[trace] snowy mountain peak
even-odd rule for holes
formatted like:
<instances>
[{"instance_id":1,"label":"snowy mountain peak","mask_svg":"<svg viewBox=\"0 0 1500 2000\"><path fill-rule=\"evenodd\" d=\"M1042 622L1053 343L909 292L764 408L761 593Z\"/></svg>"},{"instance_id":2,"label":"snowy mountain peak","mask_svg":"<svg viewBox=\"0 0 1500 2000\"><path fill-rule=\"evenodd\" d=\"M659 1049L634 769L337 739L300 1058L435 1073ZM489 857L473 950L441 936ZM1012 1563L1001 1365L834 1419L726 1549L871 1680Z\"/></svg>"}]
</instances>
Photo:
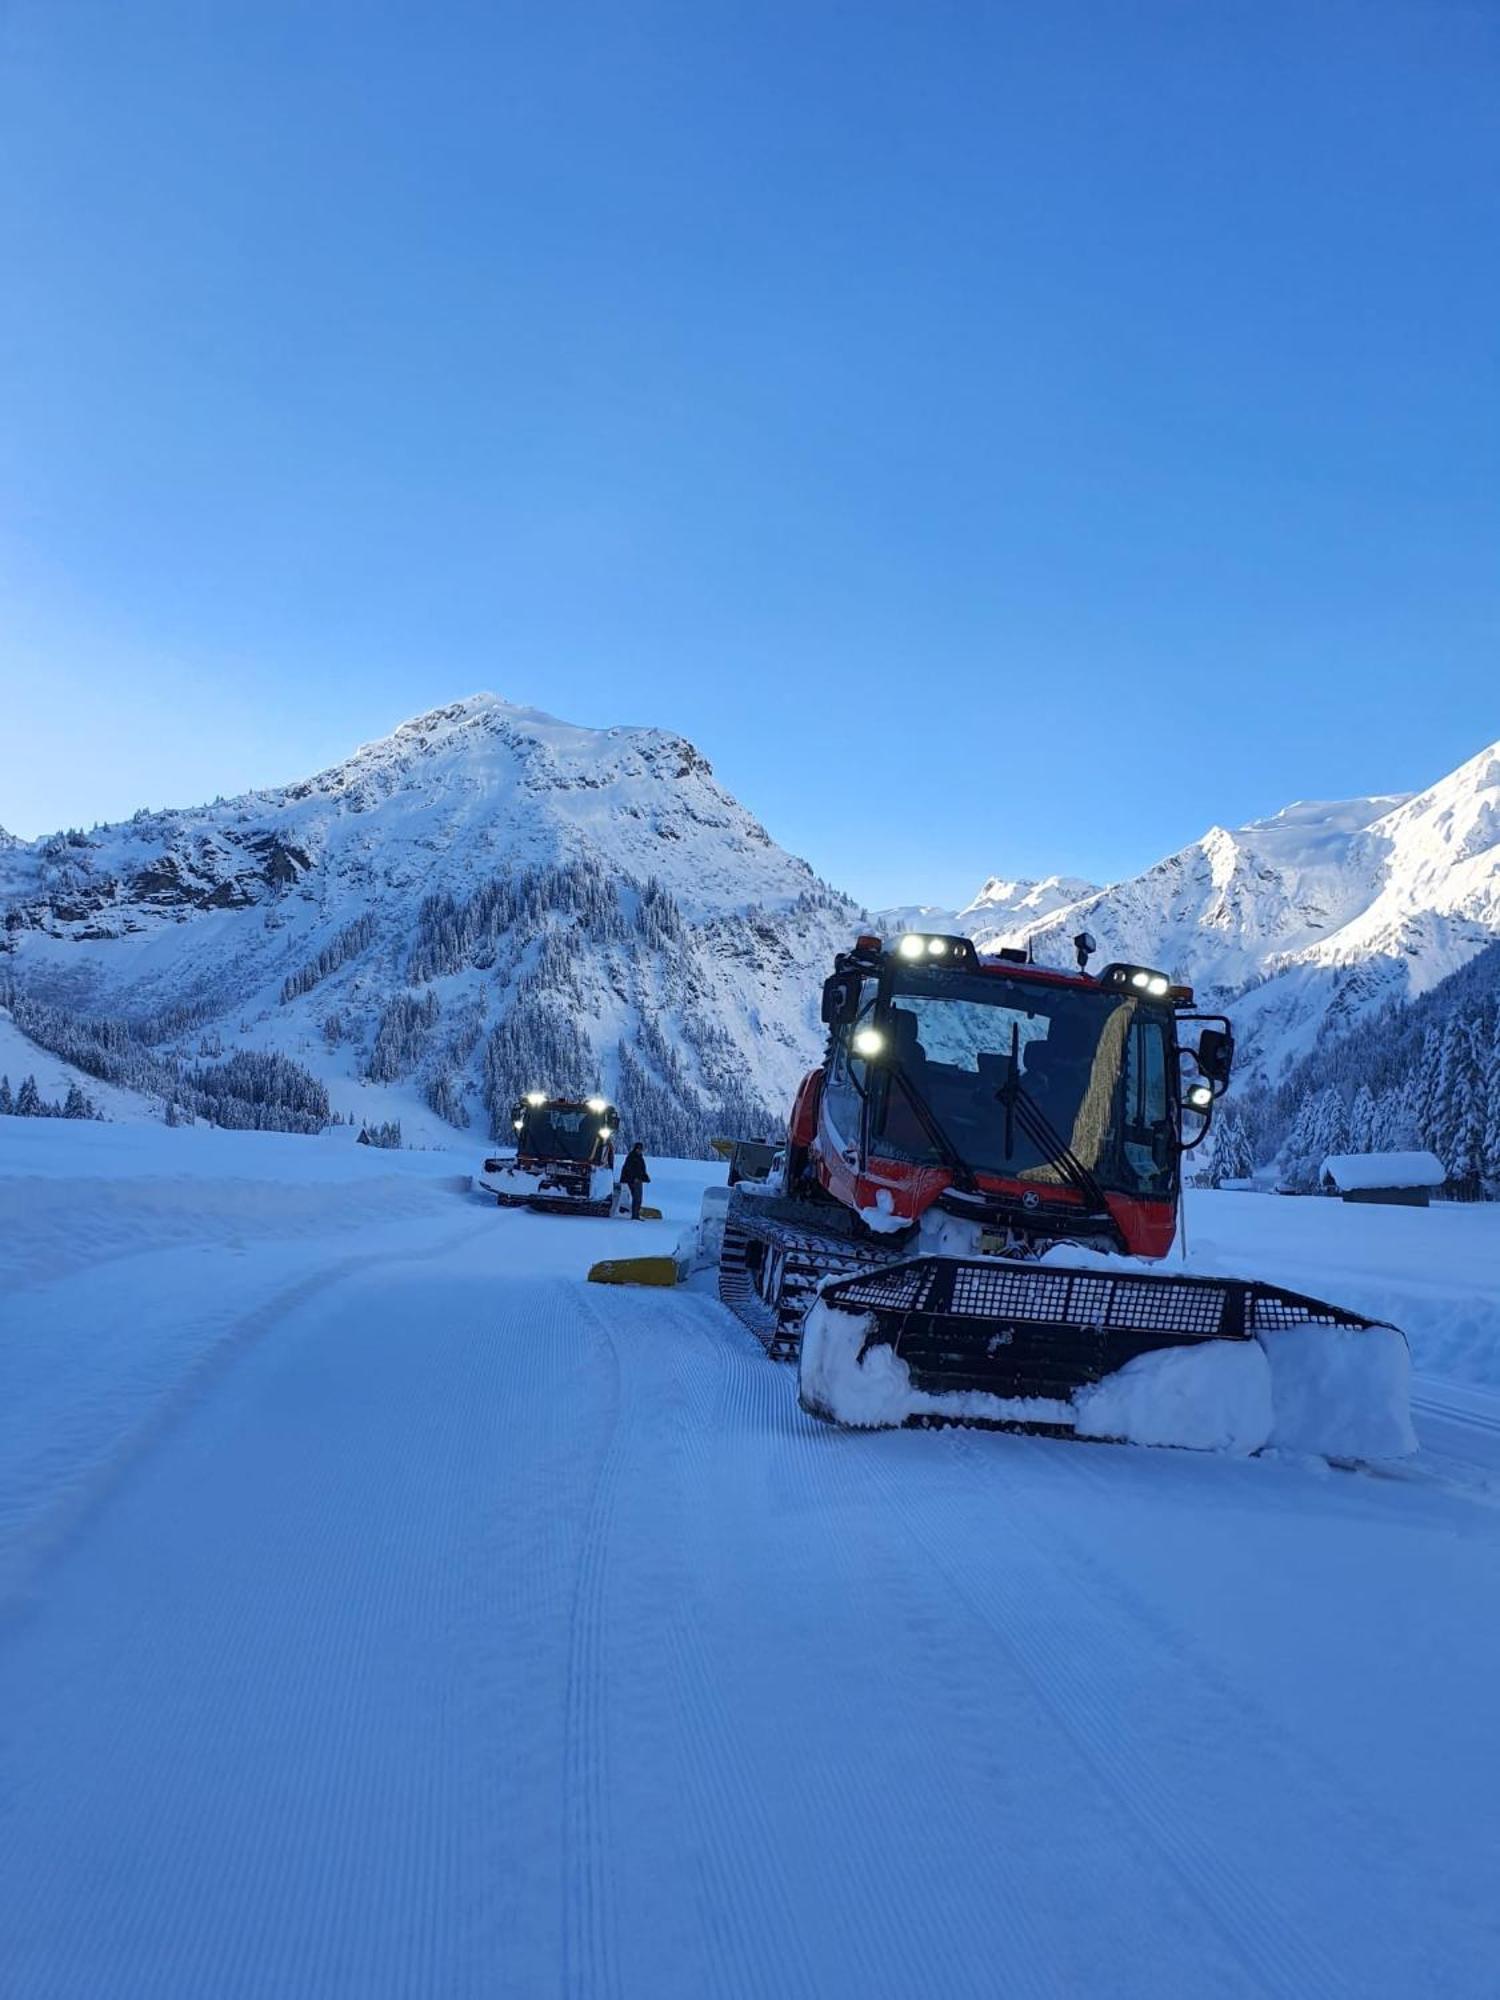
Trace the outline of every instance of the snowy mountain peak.
<instances>
[{"instance_id":1,"label":"snowy mountain peak","mask_svg":"<svg viewBox=\"0 0 1500 2000\"><path fill-rule=\"evenodd\" d=\"M1023 934L1041 959L1066 963L1068 935L1084 921L1099 939L1103 954L1158 963L1219 1004L1232 1004L1248 1065L1273 1075L1324 1033L1346 1032L1373 1010L1422 992L1460 966L1500 933L1500 748L1497 744L1418 795L1389 794L1335 801L1300 801L1236 828L1218 826L1134 878L1095 892L1067 911L1030 923Z\"/></svg>"},{"instance_id":2,"label":"snowy mountain peak","mask_svg":"<svg viewBox=\"0 0 1500 2000\"><path fill-rule=\"evenodd\" d=\"M858 926L856 907L824 886L715 780L706 758L681 736L645 727L583 728L483 693L422 714L312 777L281 787L0 852L0 948L8 975L37 1007L118 1017L188 1062L197 1044L290 1055L326 1079L338 1108L373 1117L372 1084L405 1094L388 1109L465 1124L479 1112L498 1133L519 1088L608 1089L654 1142L699 1150L711 1131L770 1129L824 1040L817 1009L821 975Z\"/></svg>"},{"instance_id":3,"label":"snowy mountain peak","mask_svg":"<svg viewBox=\"0 0 1500 2000\"><path fill-rule=\"evenodd\" d=\"M1097 886L1075 877L1052 875L1039 880L1019 879L990 876L971 903L957 915L957 926L983 950L1014 941L1026 931L1095 892Z\"/></svg>"},{"instance_id":4,"label":"snowy mountain peak","mask_svg":"<svg viewBox=\"0 0 1500 2000\"><path fill-rule=\"evenodd\" d=\"M88 836L4 850L0 894L33 911L37 921L64 934L112 934L167 912L264 903L298 880L459 889L486 871L591 858L631 879L659 881L694 916L788 906L818 884L808 864L779 848L759 822L717 783L707 759L683 737L647 727L584 728L483 693L427 712L310 778L204 807L144 814Z\"/></svg>"}]
</instances>

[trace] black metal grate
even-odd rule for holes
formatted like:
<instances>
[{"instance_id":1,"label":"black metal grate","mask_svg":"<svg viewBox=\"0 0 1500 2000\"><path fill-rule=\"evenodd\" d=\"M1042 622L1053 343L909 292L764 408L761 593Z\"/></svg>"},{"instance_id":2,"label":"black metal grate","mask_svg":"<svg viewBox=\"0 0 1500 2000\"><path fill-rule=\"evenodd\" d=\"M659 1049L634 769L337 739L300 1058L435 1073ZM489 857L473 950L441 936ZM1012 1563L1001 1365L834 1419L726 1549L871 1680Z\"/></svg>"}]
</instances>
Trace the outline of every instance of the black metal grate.
<instances>
[{"instance_id":1,"label":"black metal grate","mask_svg":"<svg viewBox=\"0 0 1500 2000\"><path fill-rule=\"evenodd\" d=\"M1162 1329L1208 1338L1217 1335L1225 1323L1225 1294L1221 1286L1162 1292L1162 1280L1115 1278L1108 1275L1017 1271L976 1265L956 1267L948 1310L955 1314L1035 1323L1052 1321L1085 1328Z\"/></svg>"},{"instance_id":2,"label":"black metal grate","mask_svg":"<svg viewBox=\"0 0 1500 2000\"><path fill-rule=\"evenodd\" d=\"M828 1297L842 1307L895 1316L914 1314L954 1321L982 1320L1004 1327L1157 1335L1173 1341L1252 1337L1255 1333L1309 1324L1367 1328L1370 1320L1318 1300L1255 1282L1165 1274L1141 1276L1003 1262L918 1258L848 1279L828 1288Z\"/></svg>"}]
</instances>

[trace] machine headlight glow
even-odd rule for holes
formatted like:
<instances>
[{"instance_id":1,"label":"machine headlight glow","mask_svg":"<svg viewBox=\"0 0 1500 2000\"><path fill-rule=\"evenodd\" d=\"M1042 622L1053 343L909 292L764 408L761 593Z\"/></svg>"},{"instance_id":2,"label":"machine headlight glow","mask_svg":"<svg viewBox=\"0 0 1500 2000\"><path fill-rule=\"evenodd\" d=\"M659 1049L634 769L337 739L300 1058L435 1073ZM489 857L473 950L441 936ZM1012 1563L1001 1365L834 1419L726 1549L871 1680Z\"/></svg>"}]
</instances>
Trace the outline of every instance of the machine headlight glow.
<instances>
[{"instance_id":1,"label":"machine headlight glow","mask_svg":"<svg viewBox=\"0 0 1500 2000\"><path fill-rule=\"evenodd\" d=\"M613 1128L606 1124L599 1127L599 1137L607 1139L612 1136Z\"/></svg>"},{"instance_id":2,"label":"machine headlight glow","mask_svg":"<svg viewBox=\"0 0 1500 2000\"><path fill-rule=\"evenodd\" d=\"M1213 1093L1210 1085L1205 1082L1197 1082L1190 1087L1187 1095L1190 1108L1200 1111L1206 1111L1213 1103Z\"/></svg>"},{"instance_id":3,"label":"machine headlight glow","mask_svg":"<svg viewBox=\"0 0 1500 2000\"><path fill-rule=\"evenodd\" d=\"M927 948L929 955L936 957L946 955L948 948L947 940L938 937L928 939Z\"/></svg>"},{"instance_id":4,"label":"machine headlight glow","mask_svg":"<svg viewBox=\"0 0 1500 2000\"><path fill-rule=\"evenodd\" d=\"M525 1102L529 1105L534 1107L543 1105L547 1101L545 1092L538 1090L525 1092Z\"/></svg>"},{"instance_id":5,"label":"machine headlight glow","mask_svg":"<svg viewBox=\"0 0 1500 2000\"><path fill-rule=\"evenodd\" d=\"M602 1114L608 1107L607 1100L597 1096L593 1096L586 1100L587 1108L597 1116Z\"/></svg>"},{"instance_id":6,"label":"machine headlight glow","mask_svg":"<svg viewBox=\"0 0 1500 2000\"><path fill-rule=\"evenodd\" d=\"M1172 995L1174 990L1167 974L1153 968L1125 963L1110 963L1099 973L1097 984L1107 988L1128 988L1154 999L1165 999Z\"/></svg>"},{"instance_id":7,"label":"machine headlight glow","mask_svg":"<svg viewBox=\"0 0 1500 2000\"><path fill-rule=\"evenodd\" d=\"M858 1029L853 1036L852 1045L855 1054L867 1058L878 1055L885 1047L885 1036L880 1030L871 1026L865 1026Z\"/></svg>"},{"instance_id":8,"label":"machine headlight glow","mask_svg":"<svg viewBox=\"0 0 1500 2000\"><path fill-rule=\"evenodd\" d=\"M897 949L900 956L910 961L923 956L928 947L928 941L917 934L905 934L898 940Z\"/></svg>"},{"instance_id":9,"label":"machine headlight glow","mask_svg":"<svg viewBox=\"0 0 1500 2000\"><path fill-rule=\"evenodd\" d=\"M525 1120L518 1118L513 1121L513 1129L518 1133L522 1132Z\"/></svg>"}]
</instances>

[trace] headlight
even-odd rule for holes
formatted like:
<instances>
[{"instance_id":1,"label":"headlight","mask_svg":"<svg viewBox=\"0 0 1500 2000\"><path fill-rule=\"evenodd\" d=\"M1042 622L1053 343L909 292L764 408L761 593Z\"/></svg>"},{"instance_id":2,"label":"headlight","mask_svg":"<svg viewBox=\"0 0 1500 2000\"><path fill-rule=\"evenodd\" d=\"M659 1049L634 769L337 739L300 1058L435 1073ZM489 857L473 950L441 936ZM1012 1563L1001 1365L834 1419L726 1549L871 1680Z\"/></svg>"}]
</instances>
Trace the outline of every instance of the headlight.
<instances>
[{"instance_id":1,"label":"headlight","mask_svg":"<svg viewBox=\"0 0 1500 2000\"><path fill-rule=\"evenodd\" d=\"M1164 974L1153 974L1148 978L1146 990L1154 997L1165 997L1169 990L1170 983Z\"/></svg>"},{"instance_id":2,"label":"headlight","mask_svg":"<svg viewBox=\"0 0 1500 2000\"><path fill-rule=\"evenodd\" d=\"M939 936L928 939L927 948L929 955L936 957L946 955L948 948L947 940Z\"/></svg>"},{"instance_id":3,"label":"headlight","mask_svg":"<svg viewBox=\"0 0 1500 2000\"><path fill-rule=\"evenodd\" d=\"M923 956L928 947L928 941L921 936L914 934L905 934L898 940L897 949L900 956L909 960L914 960Z\"/></svg>"},{"instance_id":4,"label":"headlight","mask_svg":"<svg viewBox=\"0 0 1500 2000\"><path fill-rule=\"evenodd\" d=\"M608 1108L607 1101L601 1097L593 1096L586 1100L587 1108L597 1116L601 1114Z\"/></svg>"},{"instance_id":5,"label":"headlight","mask_svg":"<svg viewBox=\"0 0 1500 2000\"><path fill-rule=\"evenodd\" d=\"M1191 1108L1198 1111L1206 1111L1213 1103L1213 1092L1209 1084L1201 1081L1190 1086L1188 1093L1188 1103Z\"/></svg>"},{"instance_id":6,"label":"headlight","mask_svg":"<svg viewBox=\"0 0 1500 2000\"><path fill-rule=\"evenodd\" d=\"M1136 970L1131 976L1130 983L1135 988L1143 990L1148 988L1150 981L1150 975L1142 970Z\"/></svg>"},{"instance_id":7,"label":"headlight","mask_svg":"<svg viewBox=\"0 0 1500 2000\"><path fill-rule=\"evenodd\" d=\"M513 1129L518 1133L522 1132L524 1125L524 1120L519 1118L513 1121Z\"/></svg>"},{"instance_id":8,"label":"headlight","mask_svg":"<svg viewBox=\"0 0 1500 2000\"><path fill-rule=\"evenodd\" d=\"M612 1137L613 1128L607 1125L601 1125L599 1128L599 1137L606 1139Z\"/></svg>"},{"instance_id":9,"label":"headlight","mask_svg":"<svg viewBox=\"0 0 1500 2000\"><path fill-rule=\"evenodd\" d=\"M855 1054L867 1058L877 1056L885 1047L885 1036L879 1029L866 1025L855 1032L852 1043Z\"/></svg>"},{"instance_id":10,"label":"headlight","mask_svg":"<svg viewBox=\"0 0 1500 2000\"><path fill-rule=\"evenodd\" d=\"M534 1107L541 1106L547 1102L546 1093L538 1090L525 1092L525 1102Z\"/></svg>"}]
</instances>

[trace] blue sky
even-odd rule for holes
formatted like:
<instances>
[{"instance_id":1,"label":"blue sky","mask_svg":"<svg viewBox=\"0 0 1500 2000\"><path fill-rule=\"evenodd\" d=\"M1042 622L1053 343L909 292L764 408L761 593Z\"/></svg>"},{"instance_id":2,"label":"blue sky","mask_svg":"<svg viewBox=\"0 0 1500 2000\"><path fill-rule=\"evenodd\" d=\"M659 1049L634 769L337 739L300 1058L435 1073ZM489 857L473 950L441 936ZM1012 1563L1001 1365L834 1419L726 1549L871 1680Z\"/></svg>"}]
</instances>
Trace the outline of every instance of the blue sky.
<instances>
[{"instance_id":1,"label":"blue sky","mask_svg":"<svg viewBox=\"0 0 1500 2000\"><path fill-rule=\"evenodd\" d=\"M869 901L964 898L986 872L1121 875L1204 830L1305 798L1418 787L1500 735L1500 259L1500 13L1456 0L868 4L346 5L257 0L8 0L0 20L0 674L7 722L0 823L27 834L295 777L440 701L484 687L584 723L654 722L689 734L778 838Z\"/></svg>"}]
</instances>

